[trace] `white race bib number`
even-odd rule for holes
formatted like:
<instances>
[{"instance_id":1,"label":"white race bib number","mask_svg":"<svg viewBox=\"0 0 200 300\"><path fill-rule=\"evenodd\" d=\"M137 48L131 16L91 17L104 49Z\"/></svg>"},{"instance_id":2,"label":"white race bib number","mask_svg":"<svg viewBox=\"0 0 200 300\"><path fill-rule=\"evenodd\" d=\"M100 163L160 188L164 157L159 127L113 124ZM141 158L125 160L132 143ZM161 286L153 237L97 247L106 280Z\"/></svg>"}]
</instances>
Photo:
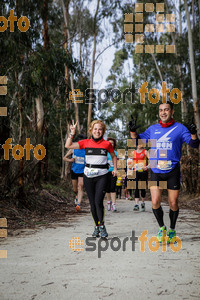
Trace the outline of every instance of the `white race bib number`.
<instances>
[{"instance_id":1,"label":"white race bib number","mask_svg":"<svg viewBox=\"0 0 200 300\"><path fill-rule=\"evenodd\" d=\"M90 169L86 171L86 176L89 176L87 177L91 176L98 175L99 171L94 169Z\"/></svg>"}]
</instances>

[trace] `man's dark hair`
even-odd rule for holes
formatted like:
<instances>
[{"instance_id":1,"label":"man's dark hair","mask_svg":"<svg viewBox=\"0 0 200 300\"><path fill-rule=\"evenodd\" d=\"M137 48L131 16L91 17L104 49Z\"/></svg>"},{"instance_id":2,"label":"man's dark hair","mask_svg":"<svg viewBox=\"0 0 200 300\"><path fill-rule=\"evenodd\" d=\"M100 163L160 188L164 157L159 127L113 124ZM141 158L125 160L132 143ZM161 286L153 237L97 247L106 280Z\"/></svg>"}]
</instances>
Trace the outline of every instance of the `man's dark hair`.
<instances>
[{"instance_id":1,"label":"man's dark hair","mask_svg":"<svg viewBox=\"0 0 200 300\"><path fill-rule=\"evenodd\" d=\"M166 103L167 104L169 104L172 111L173 109L173 103L171 101L167 100ZM159 105L163 104L165 103L161 103Z\"/></svg>"}]
</instances>

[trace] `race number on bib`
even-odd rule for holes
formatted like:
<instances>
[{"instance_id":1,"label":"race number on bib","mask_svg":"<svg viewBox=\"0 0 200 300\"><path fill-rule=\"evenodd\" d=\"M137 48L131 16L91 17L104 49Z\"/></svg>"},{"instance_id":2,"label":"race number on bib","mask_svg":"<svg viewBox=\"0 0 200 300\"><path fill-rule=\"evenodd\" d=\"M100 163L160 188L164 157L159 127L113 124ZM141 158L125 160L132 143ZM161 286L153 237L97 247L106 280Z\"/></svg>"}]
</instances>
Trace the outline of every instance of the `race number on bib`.
<instances>
[{"instance_id":1,"label":"race number on bib","mask_svg":"<svg viewBox=\"0 0 200 300\"><path fill-rule=\"evenodd\" d=\"M95 169L90 169L86 170L85 176L86 175L88 177L96 175L98 175L99 171Z\"/></svg>"}]
</instances>

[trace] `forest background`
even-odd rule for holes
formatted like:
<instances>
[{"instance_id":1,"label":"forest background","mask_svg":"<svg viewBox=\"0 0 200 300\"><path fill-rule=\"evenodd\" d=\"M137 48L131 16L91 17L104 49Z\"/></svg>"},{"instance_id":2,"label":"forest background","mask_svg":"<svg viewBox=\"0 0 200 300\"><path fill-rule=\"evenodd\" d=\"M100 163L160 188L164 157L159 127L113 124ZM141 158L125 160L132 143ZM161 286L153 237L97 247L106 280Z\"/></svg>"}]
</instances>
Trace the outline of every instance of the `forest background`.
<instances>
[{"instance_id":1,"label":"forest background","mask_svg":"<svg viewBox=\"0 0 200 300\"><path fill-rule=\"evenodd\" d=\"M87 0L44 0L26 1L22 0L10 1L0 0L0 15L8 19L12 8L17 17L26 16L30 22L30 28L24 33L17 28L17 22L14 23L14 32L10 32L10 23L4 32L0 32L0 76L7 76L7 95L0 95L0 107L7 107L7 116L0 116L0 145L4 145L7 138L12 138L11 147L18 145L24 146L28 137L33 146L40 144L46 148L46 156L41 160L36 159L32 150L30 160L26 160L26 155L17 161L9 150L9 160L4 159L4 149L0 148L0 190L1 216L6 216L5 202L17 208L24 208L33 211L40 205L43 198L61 203L65 202L66 190L72 191L69 182L69 167L62 159L66 151L64 146L72 119L79 121L77 133L86 133L90 121L97 118L104 120L107 126L107 135L116 138L118 148L127 148L127 140L129 136L128 123L132 115L138 116L139 132L143 131L151 124L158 123L158 104L149 103L146 95L146 103L141 105L138 90L144 82L148 82L148 89L156 88L160 90L164 80L169 89L178 88L182 94L182 101L175 106L175 120L188 125L193 116L200 134L199 99L200 87L199 83L200 75L200 0L153 1ZM144 43L152 45L175 45L176 53L135 53L135 42L126 44L124 29L125 14L133 13L135 23L135 3L156 3L164 3L165 14L175 14L175 32L151 33L144 33ZM181 167L182 171L181 184L182 191L199 197L200 189L199 151L192 149L185 145L182 152ZM104 78L105 86L101 86L105 91L89 93L88 89L99 88L99 70L107 70L105 59L109 49L114 49L114 58L108 76ZM127 89L135 89L134 101L129 92L124 101L112 101L111 92L116 88L122 93ZM143 24L155 24L155 15L159 13L155 11L151 13L144 13ZM79 89L84 96L76 98L84 103L77 103L69 98L73 89ZM117 99L118 95L113 93L113 99ZM133 39L135 33L133 25Z\"/></svg>"}]
</instances>

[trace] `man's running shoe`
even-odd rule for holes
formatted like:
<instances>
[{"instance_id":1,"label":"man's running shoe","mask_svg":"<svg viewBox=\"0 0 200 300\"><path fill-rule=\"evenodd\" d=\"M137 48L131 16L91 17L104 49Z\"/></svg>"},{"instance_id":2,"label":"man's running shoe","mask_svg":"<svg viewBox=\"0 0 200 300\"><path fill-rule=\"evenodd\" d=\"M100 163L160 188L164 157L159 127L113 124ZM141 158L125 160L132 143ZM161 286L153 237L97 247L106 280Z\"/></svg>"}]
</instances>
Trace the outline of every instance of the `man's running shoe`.
<instances>
[{"instance_id":1,"label":"man's running shoe","mask_svg":"<svg viewBox=\"0 0 200 300\"><path fill-rule=\"evenodd\" d=\"M163 242L167 241L166 240L165 237L166 239L166 230L167 230L166 226L162 226L164 227L160 227L159 230L158 235L157 233L157 238L158 242L162 243Z\"/></svg>"},{"instance_id":2,"label":"man's running shoe","mask_svg":"<svg viewBox=\"0 0 200 300\"><path fill-rule=\"evenodd\" d=\"M139 206L140 205L136 204L133 209L134 211L138 211L139 210Z\"/></svg>"},{"instance_id":3,"label":"man's running shoe","mask_svg":"<svg viewBox=\"0 0 200 300\"><path fill-rule=\"evenodd\" d=\"M93 231L92 237L99 237L99 231L100 233L99 226L95 226L94 229L94 233Z\"/></svg>"},{"instance_id":4,"label":"man's running shoe","mask_svg":"<svg viewBox=\"0 0 200 300\"><path fill-rule=\"evenodd\" d=\"M110 211L111 210L112 202L113 201L108 201L107 204L107 210Z\"/></svg>"},{"instance_id":5,"label":"man's running shoe","mask_svg":"<svg viewBox=\"0 0 200 300\"><path fill-rule=\"evenodd\" d=\"M75 212L80 212L81 211L80 204L78 203L75 209L77 211Z\"/></svg>"},{"instance_id":6,"label":"man's running shoe","mask_svg":"<svg viewBox=\"0 0 200 300\"><path fill-rule=\"evenodd\" d=\"M117 211L116 206L116 204L114 202L112 205L112 211L115 212Z\"/></svg>"},{"instance_id":7,"label":"man's running shoe","mask_svg":"<svg viewBox=\"0 0 200 300\"><path fill-rule=\"evenodd\" d=\"M141 203L141 212L144 212L145 210L145 203Z\"/></svg>"},{"instance_id":8,"label":"man's running shoe","mask_svg":"<svg viewBox=\"0 0 200 300\"><path fill-rule=\"evenodd\" d=\"M100 236L103 238L108 237L108 233L107 233L105 225L101 225L103 226L99 226L100 232Z\"/></svg>"},{"instance_id":9,"label":"man's running shoe","mask_svg":"<svg viewBox=\"0 0 200 300\"><path fill-rule=\"evenodd\" d=\"M176 243L176 231L172 229L170 229L167 234L168 238L167 242L168 244L172 243Z\"/></svg>"},{"instance_id":10,"label":"man's running shoe","mask_svg":"<svg viewBox=\"0 0 200 300\"><path fill-rule=\"evenodd\" d=\"M76 197L74 202L76 206L78 203L78 198L77 199Z\"/></svg>"},{"instance_id":11,"label":"man's running shoe","mask_svg":"<svg viewBox=\"0 0 200 300\"><path fill-rule=\"evenodd\" d=\"M131 196L127 199L131 201L132 199L133 201L133 197Z\"/></svg>"}]
</instances>

